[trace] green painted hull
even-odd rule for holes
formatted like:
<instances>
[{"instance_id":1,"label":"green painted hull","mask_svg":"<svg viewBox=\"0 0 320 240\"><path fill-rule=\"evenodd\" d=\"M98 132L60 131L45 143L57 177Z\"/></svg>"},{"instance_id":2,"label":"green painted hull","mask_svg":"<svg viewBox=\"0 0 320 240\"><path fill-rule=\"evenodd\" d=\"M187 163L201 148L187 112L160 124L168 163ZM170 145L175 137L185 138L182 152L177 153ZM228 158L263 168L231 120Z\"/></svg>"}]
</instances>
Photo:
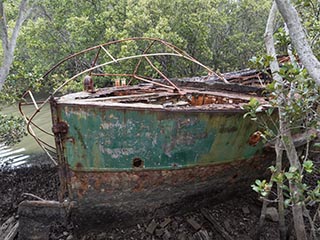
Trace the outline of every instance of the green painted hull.
<instances>
[{"instance_id":1,"label":"green painted hull","mask_svg":"<svg viewBox=\"0 0 320 240\"><path fill-rule=\"evenodd\" d=\"M69 131L64 146L66 160L72 170L91 171L130 171L138 168L147 170L166 169L176 169L195 166L222 163L251 158L262 153L262 143L255 146L249 145L248 141L250 137L258 128L249 118L243 119L243 111L222 112L218 111L212 112L169 111L141 109L114 109L106 107L101 107L69 105L63 105L59 112L59 118L69 124ZM138 159L142 160L140 166L136 167L133 162Z\"/></svg>"},{"instance_id":2,"label":"green painted hull","mask_svg":"<svg viewBox=\"0 0 320 240\"><path fill-rule=\"evenodd\" d=\"M267 150L261 140L252 141L254 135L260 128L248 118L243 118L244 113L240 107L251 98L244 94L240 97L236 94L215 93L215 95L192 95L189 106L166 107L162 99L168 100L167 93L157 97L158 104L135 102L136 96L130 96L123 101L123 95L112 97L86 99L87 95L79 94L55 99L51 102L53 121L53 126L59 158L61 186L61 192L68 191L68 197L77 206L74 215L77 221L82 221L86 225L88 216L95 216L90 221L95 222L95 219L101 219L105 222L112 223L132 220L163 207L174 206L175 211L183 205L198 199L210 199L214 201L220 201L228 196L249 190L255 179L266 175L268 166L272 164L274 155ZM181 95L173 94L178 100L173 98L169 100L181 104Z\"/></svg>"}]
</instances>

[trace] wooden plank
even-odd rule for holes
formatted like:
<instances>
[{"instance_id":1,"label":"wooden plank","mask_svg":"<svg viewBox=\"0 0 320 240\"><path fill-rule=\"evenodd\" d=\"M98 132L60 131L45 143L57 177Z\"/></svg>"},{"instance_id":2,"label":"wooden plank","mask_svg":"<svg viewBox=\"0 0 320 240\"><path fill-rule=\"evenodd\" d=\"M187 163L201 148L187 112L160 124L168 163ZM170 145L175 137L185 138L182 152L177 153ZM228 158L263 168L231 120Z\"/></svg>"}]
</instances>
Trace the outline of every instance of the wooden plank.
<instances>
[{"instance_id":1,"label":"wooden plank","mask_svg":"<svg viewBox=\"0 0 320 240\"><path fill-rule=\"evenodd\" d=\"M4 239L5 240L14 240L18 232L19 222L16 222L15 224L10 230L8 234Z\"/></svg>"},{"instance_id":2,"label":"wooden plank","mask_svg":"<svg viewBox=\"0 0 320 240\"><path fill-rule=\"evenodd\" d=\"M158 225L156 221L153 219L152 220L149 224L146 230L149 234L153 234L155 230Z\"/></svg>"},{"instance_id":3,"label":"wooden plank","mask_svg":"<svg viewBox=\"0 0 320 240\"><path fill-rule=\"evenodd\" d=\"M19 225L14 216L13 216L8 219L7 220L0 228L0 240L13 240L17 234Z\"/></svg>"},{"instance_id":4,"label":"wooden plank","mask_svg":"<svg viewBox=\"0 0 320 240\"><path fill-rule=\"evenodd\" d=\"M226 230L222 227L220 225L212 216L206 209L201 209L201 212L204 217L209 221L214 229L226 240L233 240L233 239Z\"/></svg>"},{"instance_id":5,"label":"wooden plank","mask_svg":"<svg viewBox=\"0 0 320 240\"><path fill-rule=\"evenodd\" d=\"M197 232L201 227L201 225L193 218L188 218L187 221Z\"/></svg>"}]
</instances>

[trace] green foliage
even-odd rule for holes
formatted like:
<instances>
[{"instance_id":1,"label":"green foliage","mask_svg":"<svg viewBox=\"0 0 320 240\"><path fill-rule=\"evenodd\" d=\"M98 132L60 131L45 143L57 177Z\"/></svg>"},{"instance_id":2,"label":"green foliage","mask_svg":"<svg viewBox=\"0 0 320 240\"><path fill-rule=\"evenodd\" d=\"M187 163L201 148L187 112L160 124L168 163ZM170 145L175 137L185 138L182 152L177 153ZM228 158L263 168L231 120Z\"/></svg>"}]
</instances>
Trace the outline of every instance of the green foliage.
<instances>
[{"instance_id":1,"label":"green foliage","mask_svg":"<svg viewBox=\"0 0 320 240\"><path fill-rule=\"evenodd\" d=\"M284 120L290 128L285 130L293 132L299 132L307 130L311 128L318 128L319 118L317 109L319 100L319 88L310 77L305 69L296 64L286 63L280 66L279 75L283 78L283 82L279 83L275 81L270 84L267 88L270 95L270 104L277 108L281 107ZM257 192L263 197L269 196L270 192L265 190L274 182L278 184L283 189L283 193L285 198L284 203L287 208L295 204L312 204L320 202L320 180L314 188L304 182L305 176L313 174L314 170L314 163L302 156L302 165L301 169L291 166L288 170L282 169L277 169L273 166L269 167L272 174L272 178L270 182L258 180L252 185L252 189ZM244 116L250 116L256 121L262 121L256 113L259 108L259 104L255 101L250 101L244 108L247 112ZM259 58L254 58L252 62L259 65L266 71L268 63L263 56ZM280 133L268 134L269 130L273 133L274 126L263 126L266 130L264 134L267 140L271 140L276 136ZM296 192L292 192L290 185L296 186ZM289 140L281 135L283 143ZM266 115L271 116L272 113L265 110ZM282 98L282 105L279 105L279 98ZM311 139L307 139L309 142Z\"/></svg>"},{"instance_id":2,"label":"green foliage","mask_svg":"<svg viewBox=\"0 0 320 240\"><path fill-rule=\"evenodd\" d=\"M39 77L36 72L31 72L26 70L25 68L25 64L24 63L19 61L15 61L13 64L13 68L11 72L11 73L6 80L0 95L0 102L3 105L13 104L20 99L22 95L25 90L32 89L36 92L40 91L40 89L43 85L40 80Z\"/></svg>"},{"instance_id":3,"label":"green foliage","mask_svg":"<svg viewBox=\"0 0 320 240\"><path fill-rule=\"evenodd\" d=\"M297 0L296 3L296 8L300 15L307 33L312 49L317 58L319 59L320 55L320 37L319 33L320 29L320 14L319 1L315 0Z\"/></svg>"},{"instance_id":4,"label":"green foliage","mask_svg":"<svg viewBox=\"0 0 320 240\"><path fill-rule=\"evenodd\" d=\"M264 197L268 196L268 195L270 192L272 187L272 183L270 183L265 180L259 181L261 180L257 180L256 179L255 184L251 185L252 189L258 193L262 196Z\"/></svg>"},{"instance_id":5,"label":"green foliage","mask_svg":"<svg viewBox=\"0 0 320 240\"><path fill-rule=\"evenodd\" d=\"M25 130L25 123L22 117L12 116L0 114L0 141L2 144L9 145L13 145L19 142L20 142L22 137L27 135L26 131Z\"/></svg>"},{"instance_id":6,"label":"green foliage","mask_svg":"<svg viewBox=\"0 0 320 240\"><path fill-rule=\"evenodd\" d=\"M266 89L270 98L270 104L276 108L281 108L282 119L290 129L284 129L292 133L305 131L311 129L319 129L318 102L319 104L319 88L310 77L305 69L296 62L291 63L281 63L278 74L283 78L282 82L273 81ZM293 205L311 205L320 202L320 180L315 186L311 186L305 183L305 177L313 174L315 170L314 163L303 156L301 158L302 165L300 170L296 167L291 167L288 169L278 169L273 166L269 167L272 173L272 178L270 182L259 181L263 185L256 184L252 186L253 190L258 192L263 198L270 195L263 192L264 185L270 185L274 182L278 184L283 190L285 199L284 203L287 208ZM308 32L313 49L318 56L320 52L319 45L319 14L320 12L317 1L310 0L306 1L295 1L298 5L298 11L303 17L304 24ZM291 43L290 39L283 28L278 28L274 36L278 55L288 55L288 48ZM264 56L251 58L250 63L251 65L269 75L268 70L272 57ZM275 134L264 134L269 141L276 136L281 138L282 144L287 142L288 138L284 136L280 136L276 131ZM247 109L248 115L252 115L253 109ZM274 127L264 126L267 132ZM294 193L290 186L295 186ZM255 121L262 122L258 117ZM273 197L277 200L276 192ZM313 136L306 141L310 141ZM295 53L293 48L293 55Z\"/></svg>"},{"instance_id":7,"label":"green foliage","mask_svg":"<svg viewBox=\"0 0 320 240\"><path fill-rule=\"evenodd\" d=\"M206 65L222 71L239 69L244 67L253 53L258 53L262 51L263 42L261 37L264 30L264 23L271 2L259 0L233 1L211 0L195 0L191 5L189 0L179 0L175 1L165 0L97 0L87 1L83 0L35 1L30 0L30 4L36 4L31 18L21 29L15 54L15 60L9 76L5 83L0 99L1 103L13 103L18 100L25 90L30 89L34 91L51 92L76 73L89 67L95 56L90 54L66 63L63 70L57 72L45 79L40 78L43 74L64 57L92 46L107 42L111 40L133 37L154 37L161 38L176 45ZM189 65L185 62L167 57L162 57L154 64L169 77L176 77L200 75L205 74L202 69L195 65ZM9 35L15 23L19 8L20 0L5 0L5 7L8 23ZM123 45L118 49L107 49L114 53L116 57L140 53L146 46L133 43L131 44ZM105 70L111 73L127 72L132 71L135 63L124 62L120 66L116 65L106 67ZM75 91L82 88L82 79L78 78L73 83L68 85L66 91ZM154 70L142 63L140 71L152 76L157 76ZM110 83L113 79L109 78L96 80L97 87L102 87ZM3 53L0 46L0 57Z\"/></svg>"},{"instance_id":8,"label":"green foliage","mask_svg":"<svg viewBox=\"0 0 320 240\"><path fill-rule=\"evenodd\" d=\"M257 119L257 113L262 111L262 107L259 101L255 98L251 98L249 102L243 106L242 107L246 112L243 117L246 118L248 116L250 116L251 120L256 121Z\"/></svg>"},{"instance_id":9,"label":"green foliage","mask_svg":"<svg viewBox=\"0 0 320 240\"><path fill-rule=\"evenodd\" d=\"M274 107L271 106L265 107L262 105L260 103L256 98L251 98L249 102L241 107L245 112L244 117L243 115L244 118L249 117L252 121L256 121L259 126L260 124L260 129L262 132L261 136L265 141L269 141L273 139L276 135L276 131L274 130L278 129L278 127L275 122L274 120L276 116L274 113ZM266 125L266 122L273 122L273 125L271 126ZM266 119L267 118L272 121L265 121ZM263 112L264 113L263 115L259 114Z\"/></svg>"},{"instance_id":10,"label":"green foliage","mask_svg":"<svg viewBox=\"0 0 320 240\"><path fill-rule=\"evenodd\" d=\"M314 165L312 161L310 160L308 160L304 162L303 165L304 170L308 173L312 173L313 169L314 169Z\"/></svg>"},{"instance_id":11,"label":"green foliage","mask_svg":"<svg viewBox=\"0 0 320 240\"><path fill-rule=\"evenodd\" d=\"M283 92L286 97L285 102L284 112L284 116L289 125L293 129L300 125L301 128L307 129L313 127L317 127L319 119L317 111L317 103L320 101L319 88L312 79L308 76L306 69L296 66L292 64L284 64L280 69L279 74L283 77L284 81L284 85L274 84L274 87ZM275 98L271 103L276 104L276 93L274 92L272 93Z\"/></svg>"},{"instance_id":12,"label":"green foliage","mask_svg":"<svg viewBox=\"0 0 320 240\"><path fill-rule=\"evenodd\" d=\"M320 99L319 88L307 73L306 69L296 64L289 63L285 63L280 66L278 74L282 77L284 83L279 83L275 81L272 82L266 86L266 92L270 97L269 103L274 107L278 107L279 93L281 91L286 98L281 100L284 101L284 105L283 114L284 118L292 129L299 127L300 128L307 129L313 127L317 127L319 122L319 116L317 110L317 106ZM274 57L268 56L254 57L249 60L251 66L269 75L268 68ZM255 111L260 110L257 103L250 103L243 107L247 112L244 116L250 115L255 121ZM270 116L274 108L271 108L265 112ZM266 126L267 132L269 127Z\"/></svg>"},{"instance_id":13,"label":"green foliage","mask_svg":"<svg viewBox=\"0 0 320 240\"><path fill-rule=\"evenodd\" d=\"M275 43L275 44L279 51L278 55L287 55L287 49L289 44L291 44L291 42L290 38L286 33L285 29L282 27L280 27L274 35Z\"/></svg>"},{"instance_id":14,"label":"green foliage","mask_svg":"<svg viewBox=\"0 0 320 240\"><path fill-rule=\"evenodd\" d=\"M272 177L270 181L262 180L256 180L255 183L251 186L253 190L263 197L267 197L271 192L272 183L274 182L280 185L284 192L285 199L284 203L286 207L290 207L293 204L299 204L303 203L311 205L316 202L320 203L320 182L319 180L314 188L303 182L305 175L309 175L313 174L314 169L314 165L311 160L307 160L303 162L301 171L294 167L290 167L288 171L278 171L273 165L269 168L272 173ZM295 198L296 194L295 194L290 190L289 185L294 183L296 185L299 192L300 199Z\"/></svg>"},{"instance_id":15,"label":"green foliage","mask_svg":"<svg viewBox=\"0 0 320 240\"><path fill-rule=\"evenodd\" d=\"M250 0L242 1L202 0L193 1L183 0L174 1L164 0L151 1L147 0L108 0L97 1L73 0L69 1L65 0L55 1L45 0L40 1L32 18L23 28L19 39L15 58L17 62L23 63L23 69L16 63L12 70L13 75L18 72L23 76L33 75L32 78L36 79L62 58L80 50L112 40L133 37L154 37L161 38L176 45L205 64L221 71L234 70L247 66L247 61L253 54L263 51L263 42L261 37L263 33L265 21L271 2ZM203 75L202 69L195 65L188 65L184 62L173 60L169 58L162 58L159 62L164 73L172 77ZM49 91L74 73L90 66L93 56L86 56L85 58L74 60L64 67L66 72L57 72L57 77L49 79L43 82L39 81L37 83L45 85L45 90ZM133 44L122 47L119 51L119 55L137 54L137 50L145 49ZM14 80L11 84L33 87L35 81L28 77L21 77ZM110 73L125 72L133 67L125 61L120 68L114 66L107 69ZM105 82L101 81L98 85L103 86ZM151 69L144 69L150 73Z\"/></svg>"},{"instance_id":16,"label":"green foliage","mask_svg":"<svg viewBox=\"0 0 320 240\"><path fill-rule=\"evenodd\" d=\"M254 69L260 70L266 73L267 73L267 69L270 65L270 64L274 59L274 57L266 55L263 55L259 57L255 56L253 56L253 57L249 59L249 66Z\"/></svg>"}]
</instances>

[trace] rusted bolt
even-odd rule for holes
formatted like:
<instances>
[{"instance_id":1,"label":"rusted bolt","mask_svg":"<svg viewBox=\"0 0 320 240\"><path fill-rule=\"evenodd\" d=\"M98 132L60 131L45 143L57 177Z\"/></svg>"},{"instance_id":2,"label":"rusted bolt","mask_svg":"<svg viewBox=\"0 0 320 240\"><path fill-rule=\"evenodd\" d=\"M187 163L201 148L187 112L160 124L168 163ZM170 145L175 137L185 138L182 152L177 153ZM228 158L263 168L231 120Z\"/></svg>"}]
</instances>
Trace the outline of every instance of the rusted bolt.
<instances>
[{"instance_id":1,"label":"rusted bolt","mask_svg":"<svg viewBox=\"0 0 320 240\"><path fill-rule=\"evenodd\" d=\"M254 146L258 145L257 144L261 139L261 135L263 134L259 131L257 131L253 133L250 137L248 141L249 145Z\"/></svg>"},{"instance_id":2,"label":"rusted bolt","mask_svg":"<svg viewBox=\"0 0 320 240\"><path fill-rule=\"evenodd\" d=\"M56 134L67 134L68 132L68 124L66 122L60 121L62 122L58 122L58 123L53 125L52 130L53 133Z\"/></svg>"}]
</instances>

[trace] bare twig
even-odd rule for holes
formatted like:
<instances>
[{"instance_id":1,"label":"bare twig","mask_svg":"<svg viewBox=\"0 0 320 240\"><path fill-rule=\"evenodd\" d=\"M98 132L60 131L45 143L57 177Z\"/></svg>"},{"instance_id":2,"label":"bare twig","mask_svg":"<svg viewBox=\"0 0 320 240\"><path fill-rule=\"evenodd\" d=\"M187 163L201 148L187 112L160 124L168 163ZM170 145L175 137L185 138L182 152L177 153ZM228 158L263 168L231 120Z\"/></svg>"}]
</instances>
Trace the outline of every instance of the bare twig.
<instances>
[{"instance_id":1,"label":"bare twig","mask_svg":"<svg viewBox=\"0 0 320 240\"><path fill-rule=\"evenodd\" d=\"M259 220L259 224L257 229L255 235L254 239L257 240L259 240L260 239L261 231L263 227L265 220L267 207L268 205L268 200L264 198L263 201L263 203L260 216Z\"/></svg>"},{"instance_id":2,"label":"bare twig","mask_svg":"<svg viewBox=\"0 0 320 240\"><path fill-rule=\"evenodd\" d=\"M304 216L306 216L309 222L311 228L310 232L310 236L309 239L312 239L317 240L316 231L314 222L311 217L310 214L309 210L304 206L303 211L304 209Z\"/></svg>"},{"instance_id":3,"label":"bare twig","mask_svg":"<svg viewBox=\"0 0 320 240\"><path fill-rule=\"evenodd\" d=\"M41 201L46 201L46 200L35 195L30 193L23 193L22 196L29 196Z\"/></svg>"}]
</instances>

